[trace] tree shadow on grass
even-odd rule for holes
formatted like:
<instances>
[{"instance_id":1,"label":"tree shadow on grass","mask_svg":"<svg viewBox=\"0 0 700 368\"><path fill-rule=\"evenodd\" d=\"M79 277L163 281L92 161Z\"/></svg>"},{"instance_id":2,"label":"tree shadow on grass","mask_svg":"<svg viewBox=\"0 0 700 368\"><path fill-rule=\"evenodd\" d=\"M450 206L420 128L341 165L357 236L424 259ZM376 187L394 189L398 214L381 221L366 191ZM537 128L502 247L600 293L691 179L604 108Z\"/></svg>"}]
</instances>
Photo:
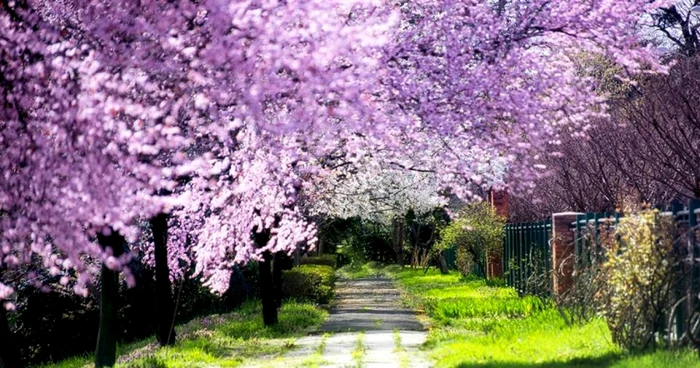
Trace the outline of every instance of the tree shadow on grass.
<instances>
[{"instance_id":1,"label":"tree shadow on grass","mask_svg":"<svg viewBox=\"0 0 700 368\"><path fill-rule=\"evenodd\" d=\"M579 358L566 361L561 361L537 363L507 362L479 363L475 363L463 362L456 366L459 368L567 368L571 367L578 368L589 368L608 367L623 357L619 354L610 353L596 358Z\"/></svg>"}]
</instances>

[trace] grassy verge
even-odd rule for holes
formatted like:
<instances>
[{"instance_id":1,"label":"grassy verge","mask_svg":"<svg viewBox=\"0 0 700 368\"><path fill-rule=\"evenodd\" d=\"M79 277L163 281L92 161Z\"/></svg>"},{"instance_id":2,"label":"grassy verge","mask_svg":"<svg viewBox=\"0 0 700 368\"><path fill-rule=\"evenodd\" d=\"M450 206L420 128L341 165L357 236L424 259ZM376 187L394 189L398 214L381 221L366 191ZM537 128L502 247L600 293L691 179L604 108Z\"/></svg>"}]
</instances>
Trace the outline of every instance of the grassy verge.
<instances>
[{"instance_id":1,"label":"grassy verge","mask_svg":"<svg viewBox=\"0 0 700 368\"><path fill-rule=\"evenodd\" d=\"M283 354L293 348L294 338L306 335L309 330L319 326L327 317L328 313L315 305L308 303L286 302L280 310L278 325L270 327L263 326L259 301L250 301L231 313L219 315L212 315L194 320L177 328L178 342L174 347L158 348L153 338L131 344L120 346L118 351L119 357L117 367L129 368L144 367L166 367L170 368L189 367L235 367L245 363L253 363L259 360L263 361ZM79 357L69 359L55 364L42 366L46 368L68 368L90 366L93 357Z\"/></svg>"},{"instance_id":2,"label":"grassy verge","mask_svg":"<svg viewBox=\"0 0 700 368\"><path fill-rule=\"evenodd\" d=\"M336 275L341 278L346 279L352 279L373 277L382 276L391 276L392 272L396 272L401 269L397 266L386 266L373 262L367 262L369 263L347 265L336 270Z\"/></svg>"},{"instance_id":3,"label":"grassy verge","mask_svg":"<svg viewBox=\"0 0 700 368\"><path fill-rule=\"evenodd\" d=\"M549 368L560 367L700 367L700 361L695 353L687 350L674 352L660 351L634 356L627 355L612 343L609 331L604 321L594 320L582 325L571 326L566 324L556 309L534 298L519 298L513 290L502 286L490 286L482 279L462 279L459 274L442 275L433 269L425 275L422 270L402 269L393 266L381 269L374 265L366 265L355 269L341 270L345 277L362 277L366 275L382 274L395 278L406 292L406 303L426 313L432 326L425 347L431 357L442 367L545 367Z\"/></svg>"}]
</instances>

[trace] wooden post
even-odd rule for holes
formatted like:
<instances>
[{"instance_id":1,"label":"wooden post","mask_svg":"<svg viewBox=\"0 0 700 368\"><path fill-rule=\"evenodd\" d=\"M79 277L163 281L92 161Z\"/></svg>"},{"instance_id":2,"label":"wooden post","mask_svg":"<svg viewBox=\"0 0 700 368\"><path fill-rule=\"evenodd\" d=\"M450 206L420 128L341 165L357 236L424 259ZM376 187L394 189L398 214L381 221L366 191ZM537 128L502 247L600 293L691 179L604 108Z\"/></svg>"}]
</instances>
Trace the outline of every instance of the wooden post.
<instances>
[{"instance_id":1,"label":"wooden post","mask_svg":"<svg viewBox=\"0 0 700 368\"><path fill-rule=\"evenodd\" d=\"M573 275L575 260L575 242L574 232L571 229L571 224L575 222L581 213L571 212L552 214L552 246L551 244L552 263L553 291L555 295L559 295L569 290L573 284Z\"/></svg>"}]
</instances>

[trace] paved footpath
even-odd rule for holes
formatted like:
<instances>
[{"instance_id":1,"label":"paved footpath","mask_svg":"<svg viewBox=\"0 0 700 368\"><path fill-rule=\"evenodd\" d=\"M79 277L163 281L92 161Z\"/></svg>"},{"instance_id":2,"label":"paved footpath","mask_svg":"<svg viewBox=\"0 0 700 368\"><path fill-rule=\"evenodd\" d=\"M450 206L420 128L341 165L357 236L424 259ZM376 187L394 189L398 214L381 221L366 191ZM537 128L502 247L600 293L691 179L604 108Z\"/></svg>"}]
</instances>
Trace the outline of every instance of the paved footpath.
<instances>
[{"instance_id":1,"label":"paved footpath","mask_svg":"<svg viewBox=\"0 0 700 368\"><path fill-rule=\"evenodd\" d=\"M391 280L386 278L366 278L353 280L343 280L337 283L336 307L332 311L329 319L320 327L319 334L298 339L294 343L296 348L283 357L269 362L269 366L300 367L333 367L337 368L354 367L371 368L376 367L395 368L427 368L433 366L419 349L426 337L426 332L413 311L402 306L399 291Z\"/></svg>"}]
</instances>

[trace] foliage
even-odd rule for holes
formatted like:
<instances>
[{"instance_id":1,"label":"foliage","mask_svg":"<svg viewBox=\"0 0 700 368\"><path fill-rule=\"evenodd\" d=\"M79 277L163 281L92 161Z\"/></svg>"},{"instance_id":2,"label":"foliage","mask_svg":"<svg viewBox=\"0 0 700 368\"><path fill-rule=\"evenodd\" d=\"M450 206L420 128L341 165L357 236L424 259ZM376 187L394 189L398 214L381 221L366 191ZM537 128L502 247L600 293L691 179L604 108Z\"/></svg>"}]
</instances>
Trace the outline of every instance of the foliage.
<instances>
[{"instance_id":1,"label":"foliage","mask_svg":"<svg viewBox=\"0 0 700 368\"><path fill-rule=\"evenodd\" d=\"M669 333L666 329L668 316L674 303L674 268L677 263L673 250L675 229L671 218L660 216L658 210L648 210L621 219L613 236L608 236L606 243L608 250L607 259L603 264L602 281L604 286L599 302L602 312L609 324L614 341L631 350L649 349L658 343L657 339Z\"/></svg>"},{"instance_id":2,"label":"foliage","mask_svg":"<svg viewBox=\"0 0 700 368\"><path fill-rule=\"evenodd\" d=\"M476 271L480 275L485 275L487 254L491 253L495 254L502 251L505 219L497 214L488 202L477 202L464 206L457 214L454 220L441 231L438 248L445 249L454 246L457 251L457 263L461 273L466 275Z\"/></svg>"},{"instance_id":3,"label":"foliage","mask_svg":"<svg viewBox=\"0 0 700 368\"><path fill-rule=\"evenodd\" d=\"M404 243L404 249L409 248L411 256L411 266L416 267L424 267L429 266L431 262L442 250L435 246L439 240L441 230L446 226L449 221L449 217L444 208L439 207L422 214L409 209L404 218L406 231L408 233L406 237L407 242Z\"/></svg>"},{"instance_id":4,"label":"foliage","mask_svg":"<svg viewBox=\"0 0 700 368\"><path fill-rule=\"evenodd\" d=\"M443 367L510 367L533 366L560 367L610 367L627 368L638 367L658 368L674 366L700 367L695 353L689 350L649 352L643 355L627 355L612 343L606 324L603 319L594 319L582 324L570 325L552 305L544 305L531 298L522 299L510 288L488 286L486 280L473 277L464 278L457 275L443 275L434 270L425 274L419 270L403 269L388 267L381 271L395 278L406 291L409 303L418 308L424 308L425 300L445 300L453 303L459 302L470 314L446 316L438 309L425 309L433 326L429 334L425 349ZM512 308L516 304L538 306L530 309ZM430 301L436 306L440 306L439 302Z\"/></svg>"},{"instance_id":5,"label":"foliage","mask_svg":"<svg viewBox=\"0 0 700 368\"><path fill-rule=\"evenodd\" d=\"M370 160L369 166L398 171L407 176L432 175L436 188L448 188L461 198L470 198L474 189L503 175L522 174L512 185L527 186L542 173L541 154L557 141L561 130L586 131L588 119L602 114L607 107L595 94L595 81L577 76L572 56L580 52L601 53L632 72L664 70L653 52L639 44L636 29L645 12L656 10L664 1L633 0L584 3L569 0L503 1L497 6L489 2L445 2L325 1L286 2L184 1L163 2L2 0L0 10L1 47L0 66L1 122L0 199L3 264L13 266L35 255L55 274L78 273L75 291L85 295L87 281L100 269L85 264L86 258L105 262L111 269L122 269L132 255L116 256L94 242L96 234L117 232L133 243L139 238L138 222L162 213L172 213L188 234L195 271L213 291L225 292L233 265L259 259L267 251L292 251L300 244L314 245L316 231L299 200L303 191L312 191L312 181L341 167L332 165L333 157ZM273 237L263 246L256 246L250 235L268 230ZM0 296L5 299L13 288L4 284Z\"/></svg>"},{"instance_id":6,"label":"foliage","mask_svg":"<svg viewBox=\"0 0 700 368\"><path fill-rule=\"evenodd\" d=\"M16 297L17 310L10 314L10 324L23 361L27 364L35 364L51 360L56 361L72 355L90 353L94 351L99 313L97 296L92 294L84 298L73 293L69 290L57 288L49 293L36 288L31 285L21 285L17 288ZM229 311L257 295L255 270L250 265L234 275L229 291L222 296L215 295L198 280L185 278L174 284L174 296L179 301L175 323L185 323L198 316ZM155 286L151 272L142 267L134 272L137 282L135 287L129 289L123 281L119 291L119 302L117 306L118 334L120 341L127 343L152 335L156 329L154 312L152 305Z\"/></svg>"},{"instance_id":7,"label":"foliage","mask_svg":"<svg viewBox=\"0 0 700 368\"><path fill-rule=\"evenodd\" d=\"M259 362L268 361L271 355L280 355L288 351L293 346L284 339L303 336L308 329L319 326L327 316L327 312L313 305L305 303L289 302L282 306L279 317L280 321L277 326L265 327L262 320L259 301L252 300L244 304L231 313L206 315L193 320L188 323L176 327L180 340L174 347L159 348L148 339L132 344L120 346L117 368L152 367L154 363L168 367L190 367L204 364L213 366L232 367ZM46 368L77 368L85 366L88 358L71 358L64 362L42 366Z\"/></svg>"},{"instance_id":8,"label":"foliage","mask_svg":"<svg viewBox=\"0 0 700 368\"><path fill-rule=\"evenodd\" d=\"M402 217L410 210L420 216L430 213L436 208L442 208L447 204L447 200L441 194L435 174L407 171L397 167L391 167L379 159L380 155L375 154L360 162L352 162L331 172L328 176L321 176L314 185L312 214L345 219L356 217L365 221L378 223L389 226L394 218Z\"/></svg>"},{"instance_id":9,"label":"foliage","mask_svg":"<svg viewBox=\"0 0 700 368\"><path fill-rule=\"evenodd\" d=\"M80 295L87 295L90 282L103 266L124 273L126 282L133 286L132 251L120 254L118 245L101 243L98 239L108 237L135 243L142 237L138 223L168 212L180 234L171 237L170 256L171 276L183 276L192 263L203 284L221 295L227 290L236 266L259 260L265 254L315 246L317 230L300 197L313 198L313 181L340 168L331 162L336 155L405 173L431 173L437 188L447 188L466 200L474 188L508 173L520 179L512 185L527 187L544 170L540 160L563 130L585 132L589 119L605 113L605 102L595 96L595 81L575 75L571 56L581 51L603 54L632 72L664 70L634 32L643 16L666 1L631 0L585 2L568 0L407 2L371 1L91 1L0 0L0 152L0 267L17 267L39 258L41 268ZM387 259L385 237L375 233L378 253L365 254L367 259ZM4 307L15 308L8 300L17 285L1 284L0 299ZM269 235L263 245L255 242L261 232ZM29 272L23 282L38 282Z\"/></svg>"},{"instance_id":10,"label":"foliage","mask_svg":"<svg viewBox=\"0 0 700 368\"><path fill-rule=\"evenodd\" d=\"M326 304L330 303L334 296L335 283L336 279L334 269L330 266L314 264L306 264L283 272L282 292L284 297L313 302L320 304Z\"/></svg>"},{"instance_id":11,"label":"foliage","mask_svg":"<svg viewBox=\"0 0 700 368\"><path fill-rule=\"evenodd\" d=\"M401 269L401 266L395 265L387 265L375 262L367 262L360 264L352 264L341 267L336 272L339 277L347 279L353 279L373 277L386 276L389 269L395 271Z\"/></svg>"},{"instance_id":12,"label":"foliage","mask_svg":"<svg viewBox=\"0 0 700 368\"><path fill-rule=\"evenodd\" d=\"M301 259L301 264L304 265L308 264L311 265L322 265L329 266L335 269L338 263L338 256L334 254L324 254L320 256L312 256L306 257Z\"/></svg>"},{"instance_id":13,"label":"foliage","mask_svg":"<svg viewBox=\"0 0 700 368\"><path fill-rule=\"evenodd\" d=\"M517 193L510 204L512 217L520 221L536 220L562 211L591 212L608 212L619 211L630 213L641 210L641 204L664 205L678 199L700 197L700 168L694 163L700 160L700 116L696 107L700 102L700 54L690 57L677 58L667 74L637 77L634 90L611 101L611 119L596 119L587 133L589 139L580 139L577 135L563 133L557 155L546 156L545 163L550 169L550 175L537 181L537 186L528 193ZM611 70L604 60L594 65L606 71ZM605 74L596 78L607 78Z\"/></svg>"},{"instance_id":14,"label":"foliage","mask_svg":"<svg viewBox=\"0 0 700 368\"><path fill-rule=\"evenodd\" d=\"M395 258L395 254L391 240L391 235L388 228L382 224L365 221L355 218L345 230L345 235L337 246L337 252L339 256L343 258L343 263L355 264L359 265L369 261L374 261L384 263L391 263Z\"/></svg>"}]
</instances>

